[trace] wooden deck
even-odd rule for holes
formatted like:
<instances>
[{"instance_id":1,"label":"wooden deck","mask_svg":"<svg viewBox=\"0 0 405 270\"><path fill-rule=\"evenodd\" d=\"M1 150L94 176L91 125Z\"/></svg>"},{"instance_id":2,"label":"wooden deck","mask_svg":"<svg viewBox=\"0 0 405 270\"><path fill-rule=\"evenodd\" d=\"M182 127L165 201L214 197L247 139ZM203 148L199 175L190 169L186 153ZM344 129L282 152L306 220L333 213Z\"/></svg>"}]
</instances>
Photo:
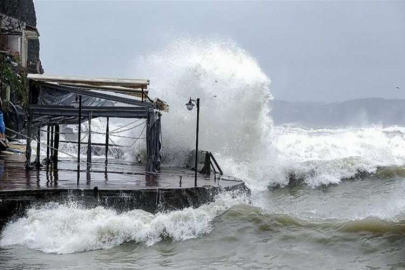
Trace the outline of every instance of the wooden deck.
<instances>
[{"instance_id":1,"label":"wooden deck","mask_svg":"<svg viewBox=\"0 0 405 270\"><path fill-rule=\"evenodd\" d=\"M57 170L53 170L44 166L40 169L36 169L28 171L24 169L24 157L16 155L5 156L0 156L0 191L32 190L55 189L94 189L95 186L100 190L130 190L153 189L185 189L194 187L194 172L183 168L162 167L161 172L154 177L145 175L145 164L139 164L127 162L120 160L111 160L108 166L106 174L103 159L93 161L91 172L88 174L85 167L81 167L80 179L77 182L77 165L75 161L71 160L60 160ZM244 182L229 176L223 176L219 179L212 175L208 178L204 175L198 175L198 187L221 187L225 188L241 184Z\"/></svg>"},{"instance_id":2,"label":"wooden deck","mask_svg":"<svg viewBox=\"0 0 405 270\"><path fill-rule=\"evenodd\" d=\"M5 155L0 157L0 229L11 219L24 215L27 209L51 202L60 203L67 203L73 201L82 207L89 208L101 206L115 209L118 212L139 209L153 213L176 210L191 207L197 207L215 200L217 194L225 191L250 194L249 190L245 185L243 181L227 176L215 179L213 175L208 178L203 175L199 175L197 188L194 184L194 171L177 168L163 167L160 173L153 177L145 175L145 164L137 164L115 160L111 160L106 173L103 159L93 160L92 171L88 174L85 167L81 169L79 182L77 179L77 163L72 160L60 160L58 170L43 168L31 170L25 170L24 157L20 155Z\"/></svg>"}]
</instances>

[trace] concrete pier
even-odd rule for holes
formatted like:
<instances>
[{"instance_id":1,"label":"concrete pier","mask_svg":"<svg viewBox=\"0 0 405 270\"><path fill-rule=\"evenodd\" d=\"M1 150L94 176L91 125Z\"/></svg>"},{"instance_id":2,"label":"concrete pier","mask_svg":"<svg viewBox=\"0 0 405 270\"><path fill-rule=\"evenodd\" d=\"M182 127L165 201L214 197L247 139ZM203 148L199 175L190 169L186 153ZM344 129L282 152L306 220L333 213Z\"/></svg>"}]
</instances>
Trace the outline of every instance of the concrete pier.
<instances>
[{"instance_id":1,"label":"concrete pier","mask_svg":"<svg viewBox=\"0 0 405 270\"><path fill-rule=\"evenodd\" d=\"M32 170L24 170L24 160L22 156L11 155L0 157L0 226L4 225L9 219L24 214L27 208L50 202L64 203L70 201L74 201L85 207L91 207L102 206L116 209L118 211L126 211L134 209L140 209L154 213L160 211L174 210L189 207L196 207L214 200L215 196L221 191L244 192L249 192L243 181L229 176L224 176L219 177L199 175L197 187L194 184L194 171L180 168L162 167L161 172L156 175L144 175L145 168L143 164L136 164L122 161L110 160L106 174L104 159L94 159L92 163L92 170L89 174L85 169L80 172L80 178L78 182L76 164L73 160L60 160L56 169L44 167Z\"/></svg>"}]
</instances>

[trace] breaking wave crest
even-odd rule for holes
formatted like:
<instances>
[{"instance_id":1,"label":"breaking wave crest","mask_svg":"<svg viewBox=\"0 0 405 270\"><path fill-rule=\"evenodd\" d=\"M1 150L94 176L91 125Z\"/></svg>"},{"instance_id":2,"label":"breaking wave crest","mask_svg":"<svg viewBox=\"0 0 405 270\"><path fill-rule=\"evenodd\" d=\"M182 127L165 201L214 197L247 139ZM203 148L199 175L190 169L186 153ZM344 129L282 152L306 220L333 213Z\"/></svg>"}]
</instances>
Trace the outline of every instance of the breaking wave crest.
<instances>
[{"instance_id":1,"label":"breaking wave crest","mask_svg":"<svg viewBox=\"0 0 405 270\"><path fill-rule=\"evenodd\" d=\"M230 195L223 194L214 202L195 209L189 208L183 210L153 214L140 210L135 210L119 213L114 210L99 207L92 209L85 209L73 203L68 205L52 203L36 208L29 209L24 217L10 223L4 228L0 242L0 246L21 245L48 253L64 254L99 249L109 249L127 242L134 242L152 245L168 238L174 241L181 241L199 237L210 232L212 228L212 222L215 217L221 214L234 205L246 202L244 197L234 198Z\"/></svg>"},{"instance_id":2,"label":"breaking wave crest","mask_svg":"<svg viewBox=\"0 0 405 270\"><path fill-rule=\"evenodd\" d=\"M282 162L279 167L284 169L287 178L283 184L288 184L292 177L300 180L313 187L321 185L338 184L341 180L354 178L367 175L375 175L382 178L394 177L403 175L403 166L405 162L405 128L399 127L384 128L380 127L337 129L320 129L316 130L288 127L274 127L272 136L275 147Z\"/></svg>"}]
</instances>

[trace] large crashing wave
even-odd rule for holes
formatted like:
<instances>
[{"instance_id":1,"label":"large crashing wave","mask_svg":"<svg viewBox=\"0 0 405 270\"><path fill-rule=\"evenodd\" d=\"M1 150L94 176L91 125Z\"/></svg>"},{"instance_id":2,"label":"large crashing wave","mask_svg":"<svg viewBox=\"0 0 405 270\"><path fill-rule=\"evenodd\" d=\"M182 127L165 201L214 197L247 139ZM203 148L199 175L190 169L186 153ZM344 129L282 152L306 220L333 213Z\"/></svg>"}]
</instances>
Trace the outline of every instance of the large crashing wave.
<instances>
[{"instance_id":1,"label":"large crashing wave","mask_svg":"<svg viewBox=\"0 0 405 270\"><path fill-rule=\"evenodd\" d=\"M211 151L224 158L232 159L236 162L255 160L256 154L266 146L263 142L265 134L269 132L272 122L269 116L271 95L269 90L270 80L263 72L255 60L245 51L229 40L181 39L174 42L161 51L138 59L136 63L135 75L151 78L150 94L165 100L170 106L170 112L163 115L163 153L166 161L179 165L183 162L190 150L194 149L195 143L195 133L196 111L187 111L185 104L190 97L201 99L200 127L200 148ZM229 173L234 171L228 166L223 166Z\"/></svg>"},{"instance_id":2,"label":"large crashing wave","mask_svg":"<svg viewBox=\"0 0 405 270\"><path fill-rule=\"evenodd\" d=\"M163 116L163 151L166 162L181 165L190 150L194 148L196 113L187 111L185 105L189 97L201 99L200 148L214 152L218 157L225 172L246 180L251 189L264 190L269 185L287 185L292 175L301 179L310 186L326 185L339 183L343 178L350 178L361 172L375 172L378 166L401 165L405 160L405 142L402 129L397 128L385 129L376 127L372 128L332 130L308 130L297 128L273 126L270 110L270 81L253 58L245 51L229 40L208 39L178 39L163 50L153 54L141 57L136 61L134 73L139 77L151 78L151 95L167 101L171 111Z\"/></svg>"}]
</instances>

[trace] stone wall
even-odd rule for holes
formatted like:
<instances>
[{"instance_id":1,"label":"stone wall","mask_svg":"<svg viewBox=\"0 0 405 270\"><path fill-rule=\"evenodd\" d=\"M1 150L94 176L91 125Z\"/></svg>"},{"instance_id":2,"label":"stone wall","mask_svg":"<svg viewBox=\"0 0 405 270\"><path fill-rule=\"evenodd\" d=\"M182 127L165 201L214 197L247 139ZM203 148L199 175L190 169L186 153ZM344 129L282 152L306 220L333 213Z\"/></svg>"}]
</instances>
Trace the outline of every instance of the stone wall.
<instances>
[{"instance_id":1,"label":"stone wall","mask_svg":"<svg viewBox=\"0 0 405 270\"><path fill-rule=\"evenodd\" d=\"M0 0L0 13L10 16L25 22L30 26L37 28L37 22L35 8L33 0ZM37 69L43 74L42 65L37 68L37 64L40 59L40 45L39 40L30 40L28 46L28 73L37 73Z\"/></svg>"},{"instance_id":2,"label":"stone wall","mask_svg":"<svg viewBox=\"0 0 405 270\"><path fill-rule=\"evenodd\" d=\"M0 13L16 18L25 22L29 25L35 27L37 23L36 18L35 8L34 5L33 0L1 0L0 3Z\"/></svg>"}]
</instances>

